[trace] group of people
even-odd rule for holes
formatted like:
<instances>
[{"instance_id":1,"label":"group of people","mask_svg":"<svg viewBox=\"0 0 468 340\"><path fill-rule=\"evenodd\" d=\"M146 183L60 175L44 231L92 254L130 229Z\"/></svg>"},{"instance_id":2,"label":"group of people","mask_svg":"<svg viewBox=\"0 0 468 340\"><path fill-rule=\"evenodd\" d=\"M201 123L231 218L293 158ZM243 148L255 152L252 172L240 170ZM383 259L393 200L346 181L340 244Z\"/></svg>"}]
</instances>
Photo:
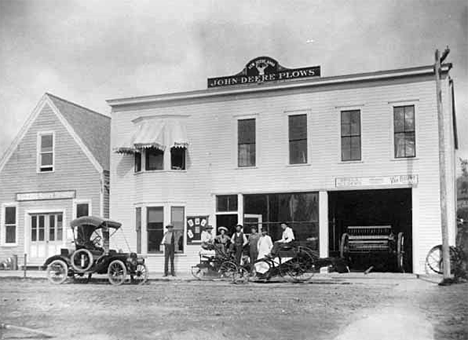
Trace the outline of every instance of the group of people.
<instances>
[{"instance_id":1,"label":"group of people","mask_svg":"<svg viewBox=\"0 0 468 340\"><path fill-rule=\"evenodd\" d=\"M267 257L275 257L282 245L293 242L295 238L293 230L284 221L280 224L283 231L281 239L273 243L266 228L262 228L260 235L256 226L251 226L251 232L248 237L244 233L242 224L236 224L236 230L231 236L227 235L228 229L223 226L218 228L219 234L215 236L212 233L213 227L209 225L205 226L201 234L201 245L202 249L199 254L211 255L215 255L216 251L226 254L230 252L234 253L236 263L241 265L242 255L247 247L251 265L257 260ZM166 232L160 244L164 245L165 263L164 276L168 276L169 272L169 260L171 265L171 275L175 277L174 266L174 250L175 252L174 241L173 226L170 224L166 226Z\"/></svg>"}]
</instances>

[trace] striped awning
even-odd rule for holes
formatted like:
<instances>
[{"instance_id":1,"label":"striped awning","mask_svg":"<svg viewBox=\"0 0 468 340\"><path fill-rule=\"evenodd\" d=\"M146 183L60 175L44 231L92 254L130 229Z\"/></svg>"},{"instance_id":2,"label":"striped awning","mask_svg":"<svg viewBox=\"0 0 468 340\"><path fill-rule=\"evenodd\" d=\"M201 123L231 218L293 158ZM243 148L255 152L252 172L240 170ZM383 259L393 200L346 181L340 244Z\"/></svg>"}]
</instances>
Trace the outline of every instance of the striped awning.
<instances>
[{"instance_id":1,"label":"striped awning","mask_svg":"<svg viewBox=\"0 0 468 340\"><path fill-rule=\"evenodd\" d=\"M177 119L150 119L142 121L136 125L135 129L129 137L113 150L118 153L132 153L139 152L143 149L150 148L156 148L164 151L166 147L170 148L175 147L187 148L189 146L185 125Z\"/></svg>"}]
</instances>

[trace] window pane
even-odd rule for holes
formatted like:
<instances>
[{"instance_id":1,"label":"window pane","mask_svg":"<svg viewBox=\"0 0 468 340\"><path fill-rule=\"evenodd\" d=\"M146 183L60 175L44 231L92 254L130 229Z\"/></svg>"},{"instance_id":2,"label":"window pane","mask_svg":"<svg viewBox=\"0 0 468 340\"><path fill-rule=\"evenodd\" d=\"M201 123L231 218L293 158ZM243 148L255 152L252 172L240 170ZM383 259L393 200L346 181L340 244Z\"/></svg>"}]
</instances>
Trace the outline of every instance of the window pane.
<instances>
[{"instance_id":1,"label":"window pane","mask_svg":"<svg viewBox=\"0 0 468 340\"><path fill-rule=\"evenodd\" d=\"M141 253L141 212L141 208L137 207L135 211L136 217L135 226L137 234L137 253Z\"/></svg>"},{"instance_id":2,"label":"window pane","mask_svg":"<svg viewBox=\"0 0 468 340\"><path fill-rule=\"evenodd\" d=\"M360 160L361 158L361 141L360 137L351 137L351 160Z\"/></svg>"},{"instance_id":3,"label":"window pane","mask_svg":"<svg viewBox=\"0 0 468 340\"><path fill-rule=\"evenodd\" d=\"M53 163L53 154L51 153L42 153L41 156L41 166L51 166Z\"/></svg>"},{"instance_id":4,"label":"window pane","mask_svg":"<svg viewBox=\"0 0 468 340\"><path fill-rule=\"evenodd\" d=\"M342 121L341 128L341 136L349 136L351 133L351 125L348 123L343 123Z\"/></svg>"},{"instance_id":5,"label":"window pane","mask_svg":"<svg viewBox=\"0 0 468 340\"><path fill-rule=\"evenodd\" d=\"M163 230L163 224L164 220L163 207L148 207L147 210L147 241L148 239L147 248L149 253L160 252L160 244L162 240L164 231Z\"/></svg>"},{"instance_id":6,"label":"window pane","mask_svg":"<svg viewBox=\"0 0 468 340\"><path fill-rule=\"evenodd\" d=\"M163 170L163 164L164 152L158 149L154 148L150 148L146 149L146 170Z\"/></svg>"},{"instance_id":7,"label":"window pane","mask_svg":"<svg viewBox=\"0 0 468 340\"><path fill-rule=\"evenodd\" d=\"M344 125L349 125L351 120L350 117L350 111L342 111L341 114L341 124Z\"/></svg>"},{"instance_id":8,"label":"window pane","mask_svg":"<svg viewBox=\"0 0 468 340\"><path fill-rule=\"evenodd\" d=\"M296 141L290 141L289 145L290 149L289 151L290 157L290 164L300 164L307 163L307 140L300 140Z\"/></svg>"},{"instance_id":9,"label":"window pane","mask_svg":"<svg viewBox=\"0 0 468 340\"><path fill-rule=\"evenodd\" d=\"M55 215L49 215L49 241L54 241L55 239Z\"/></svg>"},{"instance_id":10,"label":"window pane","mask_svg":"<svg viewBox=\"0 0 468 340\"><path fill-rule=\"evenodd\" d=\"M237 195L222 195L216 197L217 201L216 206L216 210L219 212L233 211L237 211L238 207L237 200Z\"/></svg>"},{"instance_id":11,"label":"window pane","mask_svg":"<svg viewBox=\"0 0 468 340\"><path fill-rule=\"evenodd\" d=\"M76 214L77 218L80 217L85 216L89 216L89 204L87 203L80 203L82 204L77 204L76 209L77 209Z\"/></svg>"},{"instance_id":12,"label":"window pane","mask_svg":"<svg viewBox=\"0 0 468 340\"><path fill-rule=\"evenodd\" d=\"M174 226L174 230L175 250L177 252L183 252L184 240L184 207L172 207L171 210L171 221Z\"/></svg>"},{"instance_id":13,"label":"window pane","mask_svg":"<svg viewBox=\"0 0 468 340\"><path fill-rule=\"evenodd\" d=\"M151 229L153 230L148 230L147 234L148 242L147 249L148 247L148 253L152 253L161 252L160 248L162 239L163 237L163 230L161 229Z\"/></svg>"},{"instance_id":14,"label":"window pane","mask_svg":"<svg viewBox=\"0 0 468 340\"><path fill-rule=\"evenodd\" d=\"M290 141L295 140L307 139L307 117L304 113L303 115L295 115L289 116L289 139Z\"/></svg>"},{"instance_id":15,"label":"window pane","mask_svg":"<svg viewBox=\"0 0 468 340\"><path fill-rule=\"evenodd\" d=\"M394 137L395 149L395 157L398 158L405 157L405 134L403 133L396 133Z\"/></svg>"},{"instance_id":16,"label":"window pane","mask_svg":"<svg viewBox=\"0 0 468 340\"><path fill-rule=\"evenodd\" d=\"M405 115L404 113L405 118L404 127L405 131L413 131L415 130L414 113L414 106L408 106L406 107L405 108Z\"/></svg>"},{"instance_id":17,"label":"window pane","mask_svg":"<svg viewBox=\"0 0 468 340\"><path fill-rule=\"evenodd\" d=\"M350 160L351 158L351 138L349 137L342 137L341 140L342 159L344 161Z\"/></svg>"},{"instance_id":18,"label":"window pane","mask_svg":"<svg viewBox=\"0 0 468 340\"><path fill-rule=\"evenodd\" d=\"M5 243L16 243L16 226L14 225L8 225L10 226L5 226L5 234L6 232L5 239Z\"/></svg>"},{"instance_id":19,"label":"window pane","mask_svg":"<svg viewBox=\"0 0 468 340\"><path fill-rule=\"evenodd\" d=\"M135 152L134 155L134 164L135 172L140 172L141 170L141 153L139 152Z\"/></svg>"},{"instance_id":20,"label":"window pane","mask_svg":"<svg viewBox=\"0 0 468 340\"><path fill-rule=\"evenodd\" d=\"M360 111L352 111L351 114L350 122L351 128L351 134L354 135L360 135Z\"/></svg>"},{"instance_id":21,"label":"window pane","mask_svg":"<svg viewBox=\"0 0 468 340\"><path fill-rule=\"evenodd\" d=\"M31 241L37 241L37 216L32 216L31 219Z\"/></svg>"},{"instance_id":22,"label":"window pane","mask_svg":"<svg viewBox=\"0 0 468 340\"><path fill-rule=\"evenodd\" d=\"M238 144L253 143L255 143L255 119L247 119L243 120L238 120Z\"/></svg>"},{"instance_id":23,"label":"window pane","mask_svg":"<svg viewBox=\"0 0 468 340\"><path fill-rule=\"evenodd\" d=\"M394 132L403 132L404 130L405 123L404 122L404 108L402 107L394 107Z\"/></svg>"},{"instance_id":24,"label":"window pane","mask_svg":"<svg viewBox=\"0 0 468 340\"><path fill-rule=\"evenodd\" d=\"M176 170L185 170L185 161L186 155L185 157L186 149L184 148L171 148L171 169Z\"/></svg>"},{"instance_id":25,"label":"window pane","mask_svg":"<svg viewBox=\"0 0 468 340\"><path fill-rule=\"evenodd\" d=\"M53 149L53 135L51 134L47 135L42 135L41 138L41 152L45 152L52 151Z\"/></svg>"},{"instance_id":26,"label":"window pane","mask_svg":"<svg viewBox=\"0 0 468 340\"><path fill-rule=\"evenodd\" d=\"M241 144L239 145L238 166L240 167L255 166L255 144Z\"/></svg>"},{"instance_id":27,"label":"window pane","mask_svg":"<svg viewBox=\"0 0 468 340\"><path fill-rule=\"evenodd\" d=\"M408 157L414 157L415 155L415 134L413 133L405 133L405 156Z\"/></svg>"},{"instance_id":28,"label":"window pane","mask_svg":"<svg viewBox=\"0 0 468 340\"><path fill-rule=\"evenodd\" d=\"M147 219L148 223L160 223L162 224L164 220L163 209L162 207L150 207L148 208L147 209Z\"/></svg>"},{"instance_id":29,"label":"window pane","mask_svg":"<svg viewBox=\"0 0 468 340\"><path fill-rule=\"evenodd\" d=\"M16 207L6 207L5 210L5 224L16 224Z\"/></svg>"},{"instance_id":30,"label":"window pane","mask_svg":"<svg viewBox=\"0 0 468 340\"><path fill-rule=\"evenodd\" d=\"M62 241L63 239L63 218L62 214L57 214L57 241Z\"/></svg>"},{"instance_id":31,"label":"window pane","mask_svg":"<svg viewBox=\"0 0 468 340\"><path fill-rule=\"evenodd\" d=\"M44 215L40 215L39 217L38 230L38 241L44 241L45 239L45 217Z\"/></svg>"}]
</instances>

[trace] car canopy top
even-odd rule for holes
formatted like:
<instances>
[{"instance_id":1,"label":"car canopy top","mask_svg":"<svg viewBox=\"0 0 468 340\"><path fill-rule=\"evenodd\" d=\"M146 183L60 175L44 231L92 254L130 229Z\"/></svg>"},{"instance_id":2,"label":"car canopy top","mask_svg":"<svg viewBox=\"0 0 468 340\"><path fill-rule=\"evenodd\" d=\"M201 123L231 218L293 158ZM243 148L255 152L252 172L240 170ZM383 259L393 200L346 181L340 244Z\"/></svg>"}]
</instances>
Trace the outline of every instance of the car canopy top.
<instances>
[{"instance_id":1,"label":"car canopy top","mask_svg":"<svg viewBox=\"0 0 468 340\"><path fill-rule=\"evenodd\" d=\"M120 228L122 224L118 222L108 219L106 219L94 216L83 216L71 221L70 224L71 228L73 228L81 226L85 226L92 227L95 229L101 229L99 228L105 229L105 230L109 228L116 229L116 230Z\"/></svg>"}]
</instances>

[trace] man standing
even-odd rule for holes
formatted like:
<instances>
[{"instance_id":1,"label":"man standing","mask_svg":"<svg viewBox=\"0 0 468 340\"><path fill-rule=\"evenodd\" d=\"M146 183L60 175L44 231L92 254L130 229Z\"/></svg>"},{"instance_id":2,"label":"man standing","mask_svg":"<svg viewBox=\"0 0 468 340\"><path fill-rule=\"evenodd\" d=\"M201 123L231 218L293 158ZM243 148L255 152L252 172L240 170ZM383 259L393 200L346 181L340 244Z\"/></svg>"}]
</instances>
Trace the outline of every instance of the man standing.
<instances>
[{"instance_id":1,"label":"man standing","mask_svg":"<svg viewBox=\"0 0 468 340\"><path fill-rule=\"evenodd\" d=\"M272 248L271 252L271 256L276 256L280 247L284 244L291 243L295 239L293 231L285 222L281 222L281 228L283 229L282 238L279 240L274 242L273 248Z\"/></svg>"},{"instance_id":2,"label":"man standing","mask_svg":"<svg viewBox=\"0 0 468 340\"><path fill-rule=\"evenodd\" d=\"M163 238L160 244L164 244L165 264L164 273L164 277L168 277L168 268L169 260L170 258L171 264L171 275L175 277L174 263L175 241L175 237L173 231L173 225L169 223L166 227L166 231Z\"/></svg>"},{"instance_id":3,"label":"man standing","mask_svg":"<svg viewBox=\"0 0 468 340\"><path fill-rule=\"evenodd\" d=\"M248 238L249 246L250 263L252 264L257 260L258 256L258 243L260 236L261 235L257 233L257 227L252 225L251 229L251 233Z\"/></svg>"},{"instance_id":4,"label":"man standing","mask_svg":"<svg viewBox=\"0 0 468 340\"><path fill-rule=\"evenodd\" d=\"M243 249L248 243L248 241L245 235L242 231L243 226L239 224L237 225L236 226L236 231L233 235L231 239L231 241L235 251L235 255L236 263L240 264L242 256Z\"/></svg>"}]
</instances>

